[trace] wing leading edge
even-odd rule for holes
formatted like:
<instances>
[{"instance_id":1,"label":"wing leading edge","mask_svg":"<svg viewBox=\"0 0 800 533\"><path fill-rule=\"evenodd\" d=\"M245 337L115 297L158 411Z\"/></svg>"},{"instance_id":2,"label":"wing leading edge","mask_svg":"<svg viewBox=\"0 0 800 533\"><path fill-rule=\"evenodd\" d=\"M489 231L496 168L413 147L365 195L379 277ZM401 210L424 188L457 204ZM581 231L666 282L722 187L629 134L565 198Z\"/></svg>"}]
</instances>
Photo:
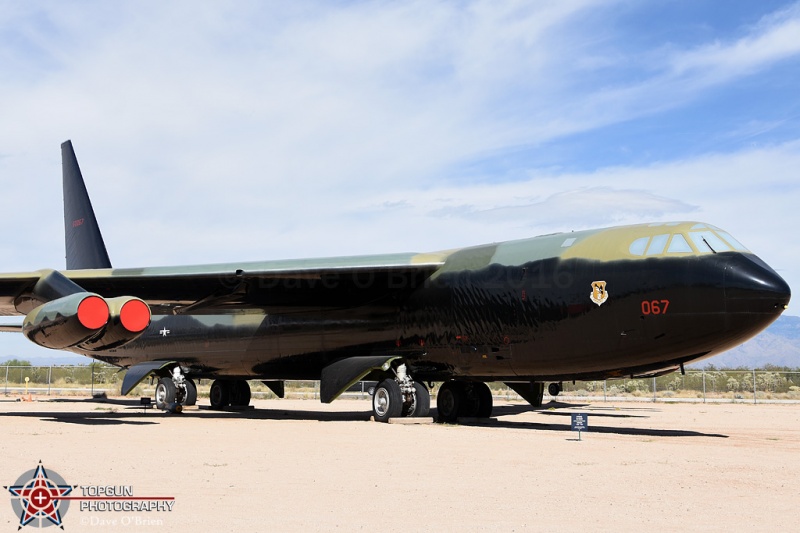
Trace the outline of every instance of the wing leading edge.
<instances>
[{"instance_id":1,"label":"wing leading edge","mask_svg":"<svg viewBox=\"0 0 800 533\"><path fill-rule=\"evenodd\" d=\"M388 256L372 256L324 259L294 262L288 261L160 268L79 270L54 272L49 270L0 276L0 316L26 314L36 305L50 301L65 294L57 289L41 289L45 281L60 280L59 286L71 285L67 292L75 292L74 287L109 298L132 295L142 299L152 308L154 314L162 314L230 312L239 309L261 309L274 313L309 307L342 307L345 300L349 306L358 304L359 300L372 301L411 291L424 285L427 279L443 265L443 258L420 254L396 254Z\"/></svg>"}]
</instances>

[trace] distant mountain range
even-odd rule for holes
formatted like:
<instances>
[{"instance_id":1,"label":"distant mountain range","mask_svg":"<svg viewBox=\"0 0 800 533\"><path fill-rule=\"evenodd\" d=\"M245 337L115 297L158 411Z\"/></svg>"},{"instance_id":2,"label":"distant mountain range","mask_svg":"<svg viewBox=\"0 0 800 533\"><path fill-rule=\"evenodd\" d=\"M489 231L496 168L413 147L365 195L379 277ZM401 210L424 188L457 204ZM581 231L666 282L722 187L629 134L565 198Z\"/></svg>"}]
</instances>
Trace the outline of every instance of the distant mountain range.
<instances>
[{"instance_id":1,"label":"distant mountain range","mask_svg":"<svg viewBox=\"0 0 800 533\"><path fill-rule=\"evenodd\" d=\"M761 368L767 365L783 366L800 369L800 316L782 316L763 332L745 343L722 354L689 366L696 368L702 368L712 365L718 368ZM32 355L31 350L36 347L32 345L25 339L19 336L20 349L10 350L5 354L0 355L0 363L14 357L29 361L35 365L58 365L89 364L92 359L65 352L57 352L41 349L37 349L40 354Z\"/></svg>"}]
</instances>

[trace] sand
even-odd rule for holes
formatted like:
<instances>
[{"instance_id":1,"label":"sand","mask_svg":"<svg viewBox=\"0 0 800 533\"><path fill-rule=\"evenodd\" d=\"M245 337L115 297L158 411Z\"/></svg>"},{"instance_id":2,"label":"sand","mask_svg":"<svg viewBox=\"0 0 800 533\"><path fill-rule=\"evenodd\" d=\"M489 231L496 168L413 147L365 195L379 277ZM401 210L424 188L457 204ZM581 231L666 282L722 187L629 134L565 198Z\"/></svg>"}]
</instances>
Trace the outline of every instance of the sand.
<instances>
[{"instance_id":1,"label":"sand","mask_svg":"<svg viewBox=\"0 0 800 533\"><path fill-rule=\"evenodd\" d=\"M138 409L132 399L106 401L66 399L34 402L0 401L2 485L9 486L39 463L74 486L114 486L137 497L174 497L172 511L130 512L80 510L81 501L72 501L63 518L64 531L526 531L599 529L621 531L683 530L695 531L800 530L800 405L622 403L552 404L534 412L525 404L496 401L496 421L483 425L385 424L369 422L370 400L342 400L327 406L311 400L253 400L254 409L242 412L220 412L202 408L175 415ZM6 490L5 504L0 502L0 531L16 531L21 520L12 510L11 494ZM589 431L578 435L570 430L570 415L575 411L589 414Z\"/></svg>"}]
</instances>

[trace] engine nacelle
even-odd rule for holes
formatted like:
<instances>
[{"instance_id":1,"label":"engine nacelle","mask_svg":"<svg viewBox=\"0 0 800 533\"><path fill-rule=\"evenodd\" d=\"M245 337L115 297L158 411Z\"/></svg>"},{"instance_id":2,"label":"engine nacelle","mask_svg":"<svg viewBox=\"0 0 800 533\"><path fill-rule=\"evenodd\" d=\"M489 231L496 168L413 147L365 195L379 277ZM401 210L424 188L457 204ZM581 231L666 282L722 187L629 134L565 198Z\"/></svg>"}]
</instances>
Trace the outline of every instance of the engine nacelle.
<instances>
[{"instance_id":1,"label":"engine nacelle","mask_svg":"<svg viewBox=\"0 0 800 533\"><path fill-rule=\"evenodd\" d=\"M83 292L56 299L33 309L26 317L23 326L23 332L33 343L47 348L58 349L75 348L91 351L98 351L116 348L138 338L150 324L152 314L149 307L143 300L133 297L122 297L105 299L96 294Z\"/></svg>"},{"instance_id":2,"label":"engine nacelle","mask_svg":"<svg viewBox=\"0 0 800 533\"><path fill-rule=\"evenodd\" d=\"M110 316L109 307L103 298L93 293L81 292L53 300L37 307L27 314L23 323L23 332L27 338L36 344L50 349L63 349L71 347L86 341L99 333L108 324Z\"/></svg>"},{"instance_id":3,"label":"engine nacelle","mask_svg":"<svg viewBox=\"0 0 800 533\"><path fill-rule=\"evenodd\" d=\"M143 300L133 297L119 297L106 300L109 310L109 319L104 329L98 334L79 344L77 348L93 351L106 350L116 348L134 340L142 335L151 322L151 311L149 307Z\"/></svg>"}]
</instances>

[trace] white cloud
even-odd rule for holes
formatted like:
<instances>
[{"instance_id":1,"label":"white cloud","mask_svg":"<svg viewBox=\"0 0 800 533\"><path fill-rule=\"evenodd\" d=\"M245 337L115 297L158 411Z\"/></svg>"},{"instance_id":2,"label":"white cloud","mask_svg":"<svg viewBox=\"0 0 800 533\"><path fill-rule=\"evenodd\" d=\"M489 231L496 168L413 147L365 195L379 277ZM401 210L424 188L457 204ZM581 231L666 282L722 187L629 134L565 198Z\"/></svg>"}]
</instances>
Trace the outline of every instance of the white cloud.
<instances>
[{"instance_id":1,"label":"white cloud","mask_svg":"<svg viewBox=\"0 0 800 533\"><path fill-rule=\"evenodd\" d=\"M716 42L676 54L668 60L675 75L682 77L687 75L696 76L706 82L720 82L734 77L752 73L769 65L774 62L800 55L800 4L794 4L788 8L766 16L753 29L751 33L732 42Z\"/></svg>"}]
</instances>

